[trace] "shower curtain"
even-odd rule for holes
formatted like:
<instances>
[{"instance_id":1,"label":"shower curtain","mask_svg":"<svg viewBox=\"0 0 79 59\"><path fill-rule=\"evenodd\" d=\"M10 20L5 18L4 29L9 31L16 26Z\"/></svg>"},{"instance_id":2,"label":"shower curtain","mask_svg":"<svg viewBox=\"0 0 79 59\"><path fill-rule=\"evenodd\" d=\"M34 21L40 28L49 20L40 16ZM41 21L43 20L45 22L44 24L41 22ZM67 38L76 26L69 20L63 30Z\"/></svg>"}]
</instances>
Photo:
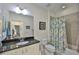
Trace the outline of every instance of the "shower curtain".
<instances>
[{"instance_id":1,"label":"shower curtain","mask_svg":"<svg viewBox=\"0 0 79 59\"><path fill-rule=\"evenodd\" d=\"M50 25L51 37L50 35L52 44L55 48L55 52L58 53L63 53L66 47L66 32L65 25L65 21L64 17L56 17L58 18L52 17L50 21Z\"/></svg>"}]
</instances>

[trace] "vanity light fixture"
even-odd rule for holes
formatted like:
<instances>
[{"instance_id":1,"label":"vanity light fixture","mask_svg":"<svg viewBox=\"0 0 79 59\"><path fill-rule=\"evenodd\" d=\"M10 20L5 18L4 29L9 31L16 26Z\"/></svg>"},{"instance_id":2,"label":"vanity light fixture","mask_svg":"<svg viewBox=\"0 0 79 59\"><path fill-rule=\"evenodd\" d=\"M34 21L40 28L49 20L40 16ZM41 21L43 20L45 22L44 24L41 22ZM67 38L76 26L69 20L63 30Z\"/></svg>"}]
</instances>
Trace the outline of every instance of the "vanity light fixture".
<instances>
[{"instance_id":1,"label":"vanity light fixture","mask_svg":"<svg viewBox=\"0 0 79 59\"><path fill-rule=\"evenodd\" d=\"M22 8L17 6L15 9L15 12L19 14L28 15L29 13L27 9L22 9Z\"/></svg>"},{"instance_id":2,"label":"vanity light fixture","mask_svg":"<svg viewBox=\"0 0 79 59\"><path fill-rule=\"evenodd\" d=\"M24 15L28 15L28 13L29 15L28 10L24 9L20 12Z\"/></svg>"},{"instance_id":3,"label":"vanity light fixture","mask_svg":"<svg viewBox=\"0 0 79 59\"><path fill-rule=\"evenodd\" d=\"M15 10L16 13L20 14L21 12L20 8L18 7L16 7Z\"/></svg>"}]
</instances>

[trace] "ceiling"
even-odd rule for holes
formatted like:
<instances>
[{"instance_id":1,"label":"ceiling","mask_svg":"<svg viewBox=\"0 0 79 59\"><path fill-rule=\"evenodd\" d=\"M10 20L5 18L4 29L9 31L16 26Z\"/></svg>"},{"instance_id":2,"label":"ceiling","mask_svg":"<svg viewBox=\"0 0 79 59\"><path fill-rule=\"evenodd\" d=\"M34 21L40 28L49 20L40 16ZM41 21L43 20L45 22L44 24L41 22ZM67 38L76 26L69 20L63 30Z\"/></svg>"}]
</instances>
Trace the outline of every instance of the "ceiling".
<instances>
[{"instance_id":1,"label":"ceiling","mask_svg":"<svg viewBox=\"0 0 79 59\"><path fill-rule=\"evenodd\" d=\"M65 5L67 8L74 7L79 5L78 3L33 3L33 5L35 5L44 9L48 9L53 12L59 12L65 10L61 7ZM19 4L16 3L12 4L0 4L0 7L2 7L2 5L8 6L7 7L7 9L10 9L8 8L13 9L11 8L15 6ZM23 8L25 6L28 6L27 2L26 4L23 4ZM20 6L22 4L20 3L19 3Z\"/></svg>"},{"instance_id":2,"label":"ceiling","mask_svg":"<svg viewBox=\"0 0 79 59\"><path fill-rule=\"evenodd\" d=\"M61 7L65 5L67 8L74 7L79 5L78 3L37 3L35 4L43 8L48 9L53 12L59 12L65 10Z\"/></svg>"}]
</instances>

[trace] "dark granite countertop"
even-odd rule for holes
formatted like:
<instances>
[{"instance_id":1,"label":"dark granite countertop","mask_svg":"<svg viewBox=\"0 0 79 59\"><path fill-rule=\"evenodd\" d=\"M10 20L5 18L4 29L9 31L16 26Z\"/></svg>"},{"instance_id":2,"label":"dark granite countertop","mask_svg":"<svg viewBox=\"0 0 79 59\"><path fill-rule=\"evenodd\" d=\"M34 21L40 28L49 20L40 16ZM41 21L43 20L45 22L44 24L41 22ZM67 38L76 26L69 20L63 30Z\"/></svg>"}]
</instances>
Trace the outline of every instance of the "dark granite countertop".
<instances>
[{"instance_id":1,"label":"dark granite countertop","mask_svg":"<svg viewBox=\"0 0 79 59\"><path fill-rule=\"evenodd\" d=\"M30 38L21 38L25 41L22 42L24 42L28 41L28 43L20 45L18 45L16 44L22 41L20 41L21 39L20 38L18 39L19 38L11 40L6 40L2 42L3 44L3 45L0 49L0 53L6 52L12 50L20 48L31 45L41 42L37 40L32 37L28 37Z\"/></svg>"}]
</instances>

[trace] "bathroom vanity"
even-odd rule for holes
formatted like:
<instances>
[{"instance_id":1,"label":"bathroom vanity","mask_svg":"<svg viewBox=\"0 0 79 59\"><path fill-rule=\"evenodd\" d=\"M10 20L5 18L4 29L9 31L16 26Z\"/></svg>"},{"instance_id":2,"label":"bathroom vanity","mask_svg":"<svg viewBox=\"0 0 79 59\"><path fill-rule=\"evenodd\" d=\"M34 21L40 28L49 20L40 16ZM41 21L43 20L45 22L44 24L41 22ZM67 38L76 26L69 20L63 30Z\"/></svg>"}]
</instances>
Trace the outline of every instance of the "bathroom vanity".
<instances>
[{"instance_id":1,"label":"bathroom vanity","mask_svg":"<svg viewBox=\"0 0 79 59\"><path fill-rule=\"evenodd\" d=\"M39 48L39 41L34 39L30 39L26 38L28 39L24 39L24 41L20 41L16 40L14 42L10 42L12 41L6 43L4 42L3 41L4 44L2 48L2 52L0 48L0 54L3 55L40 55L41 54Z\"/></svg>"}]
</instances>

